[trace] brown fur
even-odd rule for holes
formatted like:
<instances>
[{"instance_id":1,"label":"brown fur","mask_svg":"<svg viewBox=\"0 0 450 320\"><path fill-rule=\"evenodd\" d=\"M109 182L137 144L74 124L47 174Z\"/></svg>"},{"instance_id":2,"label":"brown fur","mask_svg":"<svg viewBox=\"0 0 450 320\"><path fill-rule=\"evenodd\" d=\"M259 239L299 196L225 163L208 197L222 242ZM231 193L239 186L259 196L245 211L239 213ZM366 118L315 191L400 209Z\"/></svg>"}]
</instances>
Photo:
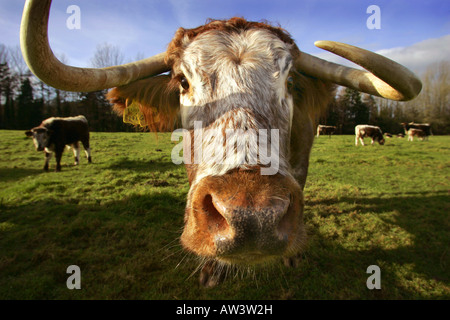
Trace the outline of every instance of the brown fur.
<instances>
[{"instance_id":1,"label":"brown fur","mask_svg":"<svg viewBox=\"0 0 450 320\"><path fill-rule=\"evenodd\" d=\"M307 76L295 71L290 73L293 78L293 83L290 89L294 99L294 112L290 146L290 163L293 171L293 175L297 180L303 189L306 182L307 171L309 164L309 157L315 134L315 128L317 127L320 116L325 112L334 90L335 86L317 79Z\"/></svg>"},{"instance_id":2,"label":"brown fur","mask_svg":"<svg viewBox=\"0 0 450 320\"><path fill-rule=\"evenodd\" d=\"M161 75L137 81L122 87L114 88L108 92L106 96L113 105L113 110L120 115L122 115L126 107L134 101L138 102L141 111L144 115L148 128L152 131L172 131L177 124L177 117L179 106L179 97L178 88L175 89L169 85L172 77L165 75Z\"/></svg>"}]
</instances>

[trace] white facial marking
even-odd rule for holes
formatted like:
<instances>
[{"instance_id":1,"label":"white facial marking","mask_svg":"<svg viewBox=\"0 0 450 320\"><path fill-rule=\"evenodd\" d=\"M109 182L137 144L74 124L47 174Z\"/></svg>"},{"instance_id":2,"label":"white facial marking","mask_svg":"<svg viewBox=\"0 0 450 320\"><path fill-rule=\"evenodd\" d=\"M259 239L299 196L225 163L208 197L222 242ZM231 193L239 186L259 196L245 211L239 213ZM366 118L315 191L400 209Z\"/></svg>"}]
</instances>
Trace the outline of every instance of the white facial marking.
<instances>
[{"instance_id":1,"label":"white facial marking","mask_svg":"<svg viewBox=\"0 0 450 320\"><path fill-rule=\"evenodd\" d=\"M35 146L36 150L40 151L44 150L45 146L46 148L48 144L49 137L47 132L42 130L34 130L32 131L33 135L33 142Z\"/></svg>"},{"instance_id":2,"label":"white facial marking","mask_svg":"<svg viewBox=\"0 0 450 320\"><path fill-rule=\"evenodd\" d=\"M266 130L268 142L267 149L279 153L279 160L276 164L276 168L282 175L288 175L289 169L288 159L289 155L290 128L292 124L293 110L293 100L286 87L287 81L292 64L290 45L285 43L269 31L260 29L252 29L235 33L229 33L215 30L206 32L198 36L185 49L180 66L180 70L189 82L189 90L181 90L180 101L183 127L190 130L195 128L193 123L201 121L204 129L216 129L219 133L212 137L203 137L202 151L211 155L224 148L223 139L231 139L240 144L248 144L250 137L246 138L246 132ZM238 150L245 150L241 145L236 148L235 158L222 166L201 162L197 171L197 181L202 177L209 175L220 175L234 168L242 167L242 157L253 157ZM270 143L272 129L278 131L277 144ZM235 135L229 131L226 137L226 130L235 130Z\"/></svg>"}]
</instances>

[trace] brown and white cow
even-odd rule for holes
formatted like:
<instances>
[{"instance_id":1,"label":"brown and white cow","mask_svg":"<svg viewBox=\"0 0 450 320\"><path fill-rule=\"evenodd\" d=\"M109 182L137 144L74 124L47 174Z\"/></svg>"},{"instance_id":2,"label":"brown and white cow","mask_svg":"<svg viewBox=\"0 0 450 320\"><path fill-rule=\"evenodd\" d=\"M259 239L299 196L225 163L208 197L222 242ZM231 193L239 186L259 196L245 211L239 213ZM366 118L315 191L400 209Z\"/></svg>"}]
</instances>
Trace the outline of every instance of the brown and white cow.
<instances>
[{"instance_id":1,"label":"brown and white cow","mask_svg":"<svg viewBox=\"0 0 450 320\"><path fill-rule=\"evenodd\" d=\"M61 158L66 145L72 146L75 160L75 165L79 165L80 150L79 141L83 144L88 162L92 162L91 157L89 139L89 131L87 119L84 116L80 115L79 116L66 118L52 117L45 120L38 126L33 128L25 133L28 137L32 137L36 150L45 152L45 161L44 170L48 172L51 155L54 151L56 160L56 171L61 171Z\"/></svg>"},{"instance_id":2,"label":"brown and white cow","mask_svg":"<svg viewBox=\"0 0 450 320\"><path fill-rule=\"evenodd\" d=\"M317 135L315 136L319 137L321 135L319 134L325 135L325 134L329 135L329 138L336 130L336 126L330 126L322 125L318 125L317 128Z\"/></svg>"},{"instance_id":3,"label":"brown and white cow","mask_svg":"<svg viewBox=\"0 0 450 320\"><path fill-rule=\"evenodd\" d=\"M116 87L107 94L117 111L122 112L130 106L138 105L151 129L170 129L180 114L185 137L183 149L192 155L185 162L190 185L185 213L185 225L181 240L185 249L203 258L205 265L201 274L205 284L209 284L215 265L241 264L246 265L269 261L281 256L292 262L305 246L306 234L303 222L303 190L306 180L310 152L314 138L315 121L326 108L333 95L334 83L393 100L410 100L421 91L421 83L413 73L398 64L379 55L350 45L328 41L318 41L316 45L366 67L370 72L354 69L328 62L300 51L286 30L264 23L250 22L238 17L227 20L213 20L202 26L192 29L178 29L166 52L130 64L102 69L86 69L64 65L55 58L48 44L47 31L50 0L27 0L22 21L21 41L24 57L31 70L43 81L57 88L74 91L92 91ZM255 146L263 135L266 139L265 149L272 151L276 170L270 174L262 174L270 165ZM222 163L217 156L212 162L208 157L220 152L225 145L231 146L232 156ZM207 157L195 157L201 150L208 150Z\"/></svg>"},{"instance_id":4,"label":"brown and white cow","mask_svg":"<svg viewBox=\"0 0 450 320\"><path fill-rule=\"evenodd\" d=\"M413 141L415 136L422 141L427 137L427 135L424 130L411 128L407 131L408 139L408 141Z\"/></svg>"},{"instance_id":5,"label":"brown and white cow","mask_svg":"<svg viewBox=\"0 0 450 320\"><path fill-rule=\"evenodd\" d=\"M356 126L355 127L355 146L358 146L358 139L363 147L365 145L363 139L366 137L371 138L371 144L373 145L376 140L382 146L385 142L382 131L381 131L380 127L376 126L368 125L358 125Z\"/></svg>"},{"instance_id":6,"label":"brown and white cow","mask_svg":"<svg viewBox=\"0 0 450 320\"><path fill-rule=\"evenodd\" d=\"M422 131L423 133L423 137L424 139L428 139L428 136L432 135L431 126L430 124L426 123L417 123L412 122L408 123L401 123L404 129L405 133L409 138L409 133L408 133L410 129L417 129Z\"/></svg>"}]
</instances>

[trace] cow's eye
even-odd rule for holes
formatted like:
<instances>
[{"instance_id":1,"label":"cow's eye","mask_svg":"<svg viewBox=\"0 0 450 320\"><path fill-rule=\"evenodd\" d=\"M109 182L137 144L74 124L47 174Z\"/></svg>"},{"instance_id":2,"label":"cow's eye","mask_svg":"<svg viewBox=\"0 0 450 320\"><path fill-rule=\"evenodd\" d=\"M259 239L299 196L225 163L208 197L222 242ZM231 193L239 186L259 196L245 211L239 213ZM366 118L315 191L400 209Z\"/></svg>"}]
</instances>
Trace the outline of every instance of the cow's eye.
<instances>
[{"instance_id":1,"label":"cow's eye","mask_svg":"<svg viewBox=\"0 0 450 320\"><path fill-rule=\"evenodd\" d=\"M288 76L287 81L286 79L286 83L289 89L290 88L293 86L294 82L293 78L292 76Z\"/></svg>"},{"instance_id":2,"label":"cow's eye","mask_svg":"<svg viewBox=\"0 0 450 320\"><path fill-rule=\"evenodd\" d=\"M182 76L180 79L180 83L181 87L185 90L188 90L190 86L188 80L187 81L186 77Z\"/></svg>"}]
</instances>

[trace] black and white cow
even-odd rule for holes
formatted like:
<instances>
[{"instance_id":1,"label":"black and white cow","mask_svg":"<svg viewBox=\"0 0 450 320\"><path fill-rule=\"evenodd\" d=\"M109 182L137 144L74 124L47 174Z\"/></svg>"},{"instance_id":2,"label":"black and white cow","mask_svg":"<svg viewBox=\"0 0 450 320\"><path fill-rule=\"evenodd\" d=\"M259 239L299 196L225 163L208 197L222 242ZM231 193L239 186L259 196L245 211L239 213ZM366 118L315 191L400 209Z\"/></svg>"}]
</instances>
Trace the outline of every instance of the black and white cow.
<instances>
[{"instance_id":1,"label":"black and white cow","mask_svg":"<svg viewBox=\"0 0 450 320\"><path fill-rule=\"evenodd\" d=\"M28 137L32 137L36 150L45 152L45 163L44 170L48 172L49 166L49 162L51 157L51 153L54 152L56 159L56 171L61 171L61 165L60 163L63 152L66 145L73 147L73 149L75 160L75 165L79 165L79 159L80 151L79 140L83 144L88 161L90 164L92 162L91 158L89 140L89 131L87 119L84 116L80 115L79 116L66 118L52 117L45 120L38 126L33 128L25 133Z\"/></svg>"},{"instance_id":2,"label":"black and white cow","mask_svg":"<svg viewBox=\"0 0 450 320\"><path fill-rule=\"evenodd\" d=\"M384 140L383 134L381 130L378 126L366 125L357 125L355 128L355 144L357 147L358 143L358 138L361 143L364 147L364 143L363 138L368 137L372 139L371 143L373 146L374 142L374 141L378 141L379 144L382 145L385 143L385 138Z\"/></svg>"},{"instance_id":3,"label":"black and white cow","mask_svg":"<svg viewBox=\"0 0 450 320\"><path fill-rule=\"evenodd\" d=\"M402 123L404 130L406 135L410 135L409 134L410 129L417 129L422 130L424 135L422 136L426 139L428 139L428 136L432 135L431 129L431 125L427 123L422 123L422 124L411 122L409 123Z\"/></svg>"},{"instance_id":4,"label":"black and white cow","mask_svg":"<svg viewBox=\"0 0 450 320\"><path fill-rule=\"evenodd\" d=\"M321 133L323 135L328 134L330 138L332 133L333 134L336 130L336 127L334 126L318 125L317 128L317 137L319 137Z\"/></svg>"}]
</instances>

